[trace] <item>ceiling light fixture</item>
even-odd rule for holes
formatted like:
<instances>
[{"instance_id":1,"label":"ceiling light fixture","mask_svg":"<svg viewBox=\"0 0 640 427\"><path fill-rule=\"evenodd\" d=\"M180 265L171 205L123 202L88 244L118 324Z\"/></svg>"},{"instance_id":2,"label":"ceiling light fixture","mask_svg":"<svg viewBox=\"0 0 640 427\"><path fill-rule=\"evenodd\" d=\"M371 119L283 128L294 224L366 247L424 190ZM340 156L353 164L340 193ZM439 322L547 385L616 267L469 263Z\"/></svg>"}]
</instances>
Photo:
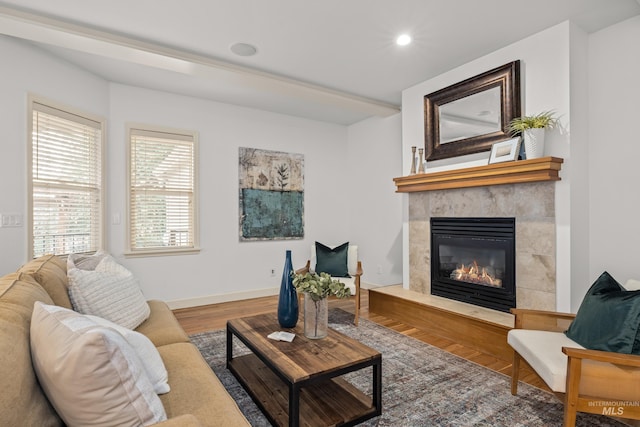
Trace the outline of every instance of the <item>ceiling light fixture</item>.
<instances>
[{"instance_id":1,"label":"ceiling light fixture","mask_svg":"<svg viewBox=\"0 0 640 427\"><path fill-rule=\"evenodd\" d=\"M257 51L256 47L250 44L244 43L236 43L230 46L230 50L237 55L242 56L251 56L255 55Z\"/></svg>"},{"instance_id":2,"label":"ceiling light fixture","mask_svg":"<svg viewBox=\"0 0 640 427\"><path fill-rule=\"evenodd\" d=\"M397 45L401 46L405 46L411 43L412 40L410 35L406 34L401 34L403 35L398 36L396 40Z\"/></svg>"}]
</instances>

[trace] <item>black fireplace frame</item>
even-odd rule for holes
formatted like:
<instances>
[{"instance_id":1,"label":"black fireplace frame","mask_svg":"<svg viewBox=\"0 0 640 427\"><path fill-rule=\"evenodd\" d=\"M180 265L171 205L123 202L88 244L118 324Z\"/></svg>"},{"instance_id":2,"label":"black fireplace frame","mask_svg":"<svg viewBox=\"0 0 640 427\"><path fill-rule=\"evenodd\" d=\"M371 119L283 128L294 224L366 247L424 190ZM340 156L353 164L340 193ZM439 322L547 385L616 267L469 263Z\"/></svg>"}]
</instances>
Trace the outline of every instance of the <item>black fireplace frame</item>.
<instances>
[{"instance_id":1,"label":"black fireplace frame","mask_svg":"<svg viewBox=\"0 0 640 427\"><path fill-rule=\"evenodd\" d=\"M515 234L515 218L492 217L488 218L455 218L431 217L431 260L430 264L431 278L431 294L505 312L516 307L516 297ZM439 248L441 244L455 245L460 240L471 246L475 244L505 249L505 270L502 287L495 287L475 284L439 276L440 260Z\"/></svg>"}]
</instances>

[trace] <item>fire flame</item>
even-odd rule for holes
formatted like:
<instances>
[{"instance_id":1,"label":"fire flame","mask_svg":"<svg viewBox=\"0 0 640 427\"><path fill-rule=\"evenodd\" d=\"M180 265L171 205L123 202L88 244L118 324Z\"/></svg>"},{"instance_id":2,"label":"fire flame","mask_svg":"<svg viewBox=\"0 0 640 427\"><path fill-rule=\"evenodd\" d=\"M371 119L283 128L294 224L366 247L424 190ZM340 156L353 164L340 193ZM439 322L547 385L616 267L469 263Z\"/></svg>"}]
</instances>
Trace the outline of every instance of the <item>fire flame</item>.
<instances>
[{"instance_id":1,"label":"fire flame","mask_svg":"<svg viewBox=\"0 0 640 427\"><path fill-rule=\"evenodd\" d=\"M453 279L466 282L497 287L501 287L502 283L501 279L497 279L488 273L485 267L479 267L476 261L474 259L473 263L466 266L463 264L452 272L450 276Z\"/></svg>"}]
</instances>

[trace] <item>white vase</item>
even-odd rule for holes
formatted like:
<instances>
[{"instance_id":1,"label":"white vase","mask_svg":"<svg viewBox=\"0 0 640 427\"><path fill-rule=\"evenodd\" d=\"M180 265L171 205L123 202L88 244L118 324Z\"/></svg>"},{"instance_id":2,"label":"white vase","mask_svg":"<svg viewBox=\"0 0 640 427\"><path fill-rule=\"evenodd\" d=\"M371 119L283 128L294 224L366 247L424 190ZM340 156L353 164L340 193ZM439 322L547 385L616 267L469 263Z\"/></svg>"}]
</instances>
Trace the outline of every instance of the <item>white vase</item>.
<instances>
[{"instance_id":1,"label":"white vase","mask_svg":"<svg viewBox=\"0 0 640 427\"><path fill-rule=\"evenodd\" d=\"M539 158L544 156L545 130L544 128L535 128L531 129L524 130L524 139L526 158L529 159Z\"/></svg>"}]
</instances>

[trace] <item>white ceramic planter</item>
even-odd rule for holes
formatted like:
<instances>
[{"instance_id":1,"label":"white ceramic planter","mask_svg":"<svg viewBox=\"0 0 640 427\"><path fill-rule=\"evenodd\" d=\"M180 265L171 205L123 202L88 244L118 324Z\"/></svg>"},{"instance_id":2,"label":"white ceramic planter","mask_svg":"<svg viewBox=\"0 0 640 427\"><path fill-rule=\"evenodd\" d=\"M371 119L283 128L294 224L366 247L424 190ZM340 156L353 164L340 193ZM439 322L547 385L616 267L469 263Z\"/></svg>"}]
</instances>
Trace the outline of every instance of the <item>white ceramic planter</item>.
<instances>
[{"instance_id":1,"label":"white ceramic planter","mask_svg":"<svg viewBox=\"0 0 640 427\"><path fill-rule=\"evenodd\" d=\"M544 156L545 132L545 128L536 128L532 129L528 129L524 131L524 139L526 158L529 159L539 158Z\"/></svg>"}]
</instances>

